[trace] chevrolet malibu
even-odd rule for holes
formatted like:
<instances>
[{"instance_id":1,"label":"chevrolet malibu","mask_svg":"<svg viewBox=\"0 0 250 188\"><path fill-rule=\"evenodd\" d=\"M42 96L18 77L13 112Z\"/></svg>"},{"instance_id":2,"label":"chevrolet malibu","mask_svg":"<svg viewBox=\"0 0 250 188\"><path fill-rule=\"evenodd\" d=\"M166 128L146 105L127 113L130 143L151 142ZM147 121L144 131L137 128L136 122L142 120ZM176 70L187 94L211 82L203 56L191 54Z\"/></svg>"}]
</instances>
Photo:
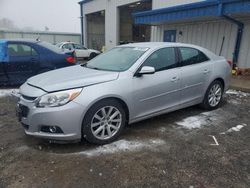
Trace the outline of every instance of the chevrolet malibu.
<instances>
[{"instance_id":1,"label":"chevrolet malibu","mask_svg":"<svg viewBox=\"0 0 250 188\"><path fill-rule=\"evenodd\" d=\"M78 65L48 72L38 75L27 80L20 88L20 92L17 107L17 114L26 134L52 140L78 140L85 139L90 142L96 144L105 144L114 141L121 133L125 125L190 106L198 104L208 110L212 110L218 108L221 102L224 92L228 89L230 77L231 64L225 58L218 56L207 50L198 46L178 43L136 43L116 47L105 53L95 58L84 65Z\"/></svg>"}]
</instances>

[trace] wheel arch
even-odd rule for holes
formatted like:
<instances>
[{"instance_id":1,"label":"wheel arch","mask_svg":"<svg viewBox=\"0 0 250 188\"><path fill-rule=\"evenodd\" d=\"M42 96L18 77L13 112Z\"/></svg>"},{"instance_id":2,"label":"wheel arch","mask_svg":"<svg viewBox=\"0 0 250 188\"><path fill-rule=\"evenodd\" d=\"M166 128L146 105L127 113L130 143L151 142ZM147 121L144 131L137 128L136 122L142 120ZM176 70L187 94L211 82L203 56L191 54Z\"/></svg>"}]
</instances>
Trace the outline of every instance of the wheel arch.
<instances>
[{"instance_id":1,"label":"wheel arch","mask_svg":"<svg viewBox=\"0 0 250 188\"><path fill-rule=\"evenodd\" d=\"M121 104L125 111L126 117L126 122L130 121L129 120L130 111L128 106L126 102L121 97L115 96L106 96L100 99L96 99L98 100L92 102L87 108L85 113L82 119L82 123L83 122L85 117L87 113L93 105L94 105L102 101L107 100L115 100Z\"/></svg>"},{"instance_id":2,"label":"wheel arch","mask_svg":"<svg viewBox=\"0 0 250 188\"><path fill-rule=\"evenodd\" d=\"M223 93L225 90L225 82L223 78L221 77L216 77L215 79L211 79L211 82L208 82L208 83L204 91L205 91L203 95L202 100L203 100L205 96L207 91L212 83L215 81L220 81L222 83L223 89Z\"/></svg>"},{"instance_id":3,"label":"wheel arch","mask_svg":"<svg viewBox=\"0 0 250 188\"><path fill-rule=\"evenodd\" d=\"M221 103L221 99L225 90L225 82L223 78L219 77L216 78L211 81L213 82L211 82L206 90L205 94L204 94L202 102L200 104L201 107L207 110L212 110L218 108L218 105ZM207 98L209 94L210 88L212 87L214 82L220 82L222 85L222 91L223 89L220 100L218 104L215 105L217 106L209 106Z\"/></svg>"},{"instance_id":4,"label":"wheel arch","mask_svg":"<svg viewBox=\"0 0 250 188\"><path fill-rule=\"evenodd\" d=\"M215 81L220 81L221 82L223 87L223 92L225 88L225 82L223 78L219 77L215 79L210 83L210 84L214 82Z\"/></svg>"}]
</instances>

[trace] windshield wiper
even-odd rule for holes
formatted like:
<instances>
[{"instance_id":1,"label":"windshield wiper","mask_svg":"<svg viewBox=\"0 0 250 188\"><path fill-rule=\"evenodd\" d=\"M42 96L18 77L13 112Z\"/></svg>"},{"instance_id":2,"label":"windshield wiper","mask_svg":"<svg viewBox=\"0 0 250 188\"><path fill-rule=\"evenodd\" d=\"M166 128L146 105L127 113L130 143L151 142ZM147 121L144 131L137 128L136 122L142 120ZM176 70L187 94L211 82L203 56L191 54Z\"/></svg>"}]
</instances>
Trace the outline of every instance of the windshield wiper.
<instances>
[{"instance_id":1,"label":"windshield wiper","mask_svg":"<svg viewBox=\"0 0 250 188\"><path fill-rule=\"evenodd\" d=\"M103 70L101 69L96 67L88 66L87 67L87 63L85 64L80 65L83 67L84 67L96 70Z\"/></svg>"},{"instance_id":2,"label":"windshield wiper","mask_svg":"<svg viewBox=\"0 0 250 188\"><path fill-rule=\"evenodd\" d=\"M82 64L79 66L86 67L87 67L87 63L83 64Z\"/></svg>"}]
</instances>

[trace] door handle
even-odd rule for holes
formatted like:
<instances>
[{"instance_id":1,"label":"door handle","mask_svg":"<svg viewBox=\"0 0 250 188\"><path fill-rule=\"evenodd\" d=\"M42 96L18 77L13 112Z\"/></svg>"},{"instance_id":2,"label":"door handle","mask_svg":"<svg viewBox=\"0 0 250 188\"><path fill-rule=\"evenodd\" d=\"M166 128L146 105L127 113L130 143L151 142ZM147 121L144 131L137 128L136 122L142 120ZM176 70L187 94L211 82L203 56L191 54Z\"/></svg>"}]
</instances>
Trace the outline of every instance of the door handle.
<instances>
[{"instance_id":1,"label":"door handle","mask_svg":"<svg viewBox=\"0 0 250 188\"><path fill-rule=\"evenodd\" d=\"M172 78L171 81L172 82L174 82L178 80L178 77L176 76Z\"/></svg>"},{"instance_id":2,"label":"door handle","mask_svg":"<svg viewBox=\"0 0 250 188\"><path fill-rule=\"evenodd\" d=\"M206 69L204 69L203 73L206 74L210 72L210 70Z\"/></svg>"}]
</instances>

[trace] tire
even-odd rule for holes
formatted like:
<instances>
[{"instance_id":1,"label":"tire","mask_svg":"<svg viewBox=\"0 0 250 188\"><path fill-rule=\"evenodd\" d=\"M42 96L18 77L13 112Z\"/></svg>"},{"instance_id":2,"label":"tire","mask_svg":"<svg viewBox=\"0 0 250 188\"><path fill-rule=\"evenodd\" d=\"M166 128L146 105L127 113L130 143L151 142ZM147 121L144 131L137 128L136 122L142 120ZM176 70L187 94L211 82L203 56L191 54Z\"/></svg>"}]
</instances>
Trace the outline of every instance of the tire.
<instances>
[{"instance_id":1,"label":"tire","mask_svg":"<svg viewBox=\"0 0 250 188\"><path fill-rule=\"evenodd\" d=\"M123 130L125 126L126 122L126 115L124 110L121 104L117 101L113 99L107 99L99 102L93 105L87 112L83 121L82 130L82 137L88 141L88 142L101 145L109 143L117 139Z\"/></svg>"},{"instance_id":2,"label":"tire","mask_svg":"<svg viewBox=\"0 0 250 188\"><path fill-rule=\"evenodd\" d=\"M91 53L89 57L89 61L90 60L97 56L97 54L95 53Z\"/></svg>"},{"instance_id":3,"label":"tire","mask_svg":"<svg viewBox=\"0 0 250 188\"><path fill-rule=\"evenodd\" d=\"M202 104L201 102L201 107L207 110L212 110L216 109L220 106L223 96L223 92L224 88L222 82L218 80L214 80L210 85L207 90L204 98Z\"/></svg>"}]
</instances>

